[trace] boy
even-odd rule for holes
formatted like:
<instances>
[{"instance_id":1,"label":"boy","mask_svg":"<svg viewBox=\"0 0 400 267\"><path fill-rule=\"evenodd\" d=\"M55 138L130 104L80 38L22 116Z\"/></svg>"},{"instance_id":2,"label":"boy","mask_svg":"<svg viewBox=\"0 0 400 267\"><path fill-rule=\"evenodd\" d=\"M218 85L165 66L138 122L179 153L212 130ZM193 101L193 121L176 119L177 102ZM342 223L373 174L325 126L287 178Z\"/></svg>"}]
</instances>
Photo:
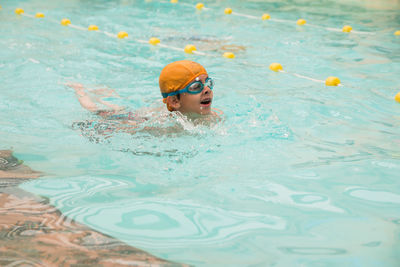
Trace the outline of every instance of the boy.
<instances>
[{"instance_id":1,"label":"boy","mask_svg":"<svg viewBox=\"0 0 400 267\"><path fill-rule=\"evenodd\" d=\"M187 60L182 60L168 64L161 72L159 79L159 85L163 100L169 112L177 112L186 116L186 118L196 124L207 124L216 122L221 119L222 111L215 109L211 109L213 97L213 81L208 75L204 67L195 62ZM74 127L78 126L84 133L89 128L94 129L96 133L88 132L87 136L97 142L98 134L108 137L114 132L121 131L131 133L135 133L140 124L150 119L151 114L162 114L162 109L152 110L147 110L143 109L135 112L126 112L124 107L121 107L103 100L106 97L119 97L115 90L105 89L91 90L89 95L81 84L67 84L67 86L72 87L75 91L81 106L90 111L94 112L106 120L101 123L90 121L74 123ZM157 134L171 132L177 132L179 127L168 127L168 129L157 128L149 126L145 126L143 130ZM107 109L99 109L98 104L104 105Z\"/></svg>"},{"instance_id":2,"label":"boy","mask_svg":"<svg viewBox=\"0 0 400 267\"><path fill-rule=\"evenodd\" d=\"M185 115L190 119L195 119L207 115L213 117L218 117L223 113L218 110L212 110L211 106L213 98L213 90L214 83L203 66L195 62L187 60L182 60L168 64L161 72L159 79L159 85L163 100L167 108L171 112L176 111ZM112 90L103 89L90 91L96 95L94 98L89 96L81 84L66 84L75 90L77 96L81 106L90 111L95 112L102 117L110 119L126 120L135 120L136 116L130 112L126 113L123 108L103 100L103 98L113 96L120 97ZM94 101L111 109L111 110L100 109Z\"/></svg>"}]
</instances>

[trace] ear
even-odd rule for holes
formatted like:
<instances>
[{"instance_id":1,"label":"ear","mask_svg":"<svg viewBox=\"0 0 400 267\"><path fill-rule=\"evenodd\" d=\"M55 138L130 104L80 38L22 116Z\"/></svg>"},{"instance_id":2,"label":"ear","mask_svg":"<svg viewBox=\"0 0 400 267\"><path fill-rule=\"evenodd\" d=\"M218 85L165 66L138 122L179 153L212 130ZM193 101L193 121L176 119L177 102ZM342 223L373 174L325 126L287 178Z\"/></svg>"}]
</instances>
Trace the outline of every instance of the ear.
<instances>
[{"instance_id":1,"label":"ear","mask_svg":"<svg viewBox=\"0 0 400 267\"><path fill-rule=\"evenodd\" d=\"M172 110L179 110L181 106L181 105L180 101L176 95L171 96L167 97L167 105L172 108L174 109Z\"/></svg>"}]
</instances>

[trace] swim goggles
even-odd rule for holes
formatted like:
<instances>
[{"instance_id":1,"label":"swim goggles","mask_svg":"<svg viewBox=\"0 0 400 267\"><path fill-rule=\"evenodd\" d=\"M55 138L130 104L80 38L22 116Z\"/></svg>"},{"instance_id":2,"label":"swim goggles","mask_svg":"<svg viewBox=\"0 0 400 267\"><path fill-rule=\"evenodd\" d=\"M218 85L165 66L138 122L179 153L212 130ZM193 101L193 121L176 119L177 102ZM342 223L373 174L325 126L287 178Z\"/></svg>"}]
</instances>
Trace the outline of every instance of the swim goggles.
<instances>
[{"instance_id":1,"label":"swim goggles","mask_svg":"<svg viewBox=\"0 0 400 267\"><path fill-rule=\"evenodd\" d=\"M212 90L214 86L214 82L213 79L208 77L205 81L204 85L199 79L199 77L197 77L196 80L189 84L183 89L174 92L166 93L162 93L163 98L165 98L169 96L177 95L182 93L197 94L203 91L204 87L206 86L210 88Z\"/></svg>"}]
</instances>

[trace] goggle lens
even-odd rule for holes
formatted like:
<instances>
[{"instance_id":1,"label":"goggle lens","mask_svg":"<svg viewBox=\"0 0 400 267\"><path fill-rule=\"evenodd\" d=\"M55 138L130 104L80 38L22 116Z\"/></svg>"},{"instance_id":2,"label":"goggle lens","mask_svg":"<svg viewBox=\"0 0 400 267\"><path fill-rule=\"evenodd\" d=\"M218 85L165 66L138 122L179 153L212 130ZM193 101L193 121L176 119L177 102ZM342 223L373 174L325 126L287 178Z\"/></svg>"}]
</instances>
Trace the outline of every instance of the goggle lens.
<instances>
[{"instance_id":1,"label":"goggle lens","mask_svg":"<svg viewBox=\"0 0 400 267\"><path fill-rule=\"evenodd\" d=\"M192 93L202 92L201 91L203 90L203 86L201 82L199 81L200 82L195 82L189 86L188 91Z\"/></svg>"},{"instance_id":2,"label":"goggle lens","mask_svg":"<svg viewBox=\"0 0 400 267\"><path fill-rule=\"evenodd\" d=\"M211 78L207 78L204 85L203 84L201 81L197 81L191 84L187 89L189 93L200 93L204 88L204 86L206 86L210 88L212 91L214 84L214 83L212 79Z\"/></svg>"},{"instance_id":3,"label":"goggle lens","mask_svg":"<svg viewBox=\"0 0 400 267\"><path fill-rule=\"evenodd\" d=\"M214 82L213 79L209 78L208 77L205 83L205 87L206 86L208 87L212 90L214 86Z\"/></svg>"}]
</instances>

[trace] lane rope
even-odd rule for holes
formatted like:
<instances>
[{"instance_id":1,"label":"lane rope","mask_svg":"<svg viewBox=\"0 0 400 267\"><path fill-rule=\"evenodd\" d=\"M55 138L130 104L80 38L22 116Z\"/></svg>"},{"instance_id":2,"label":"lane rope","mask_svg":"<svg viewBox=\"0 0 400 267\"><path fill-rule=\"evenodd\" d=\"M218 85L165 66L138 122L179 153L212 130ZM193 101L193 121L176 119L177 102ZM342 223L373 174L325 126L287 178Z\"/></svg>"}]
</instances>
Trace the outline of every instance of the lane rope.
<instances>
[{"instance_id":1,"label":"lane rope","mask_svg":"<svg viewBox=\"0 0 400 267\"><path fill-rule=\"evenodd\" d=\"M271 18L269 14L262 14L264 15L268 15L268 18L266 19L262 16L257 16L236 12L229 8L225 9L225 14L227 14L250 19L257 20L268 20L276 22L289 24L294 25L296 25L295 21L288 20L275 18ZM303 23L305 24L301 24L302 25L322 29L329 31L338 32L347 32L342 28L343 29L329 27L318 25L307 23ZM375 33L373 32L360 31L352 30L353 29L349 30L353 33L358 34L371 35L375 35ZM194 6L190 4L186 3L180 3L177 1L174 3L196 9L200 9L196 6L203 3L198 3ZM210 8L208 8L203 5L203 6L200 10L213 10ZM166 1L161 1L159 2L166 3L171 3ZM298 22L297 25L300 25ZM227 9L229 9L228 13ZM346 24L344 27L347 26Z\"/></svg>"},{"instance_id":2,"label":"lane rope","mask_svg":"<svg viewBox=\"0 0 400 267\"><path fill-rule=\"evenodd\" d=\"M143 44L149 44L176 51L203 56L215 57L215 55L199 51L197 49L194 45L188 45L184 48L181 48L162 43L161 44L158 38L153 37L148 41L130 37L127 32L120 32L116 34L101 30L95 25L91 25L87 28L72 23L67 19L62 19L61 22L51 18L46 18L48 21L59 24L81 31L95 31L103 34L109 37L115 38L132 40L132 41ZM299 78L304 79L318 83L324 83L328 86L344 86L340 82L339 78L331 76L326 79L325 81L317 79L300 74L283 70L282 66L278 63L272 63L269 68L276 72L289 74ZM44 19L44 13L37 13L36 16L26 13L20 8L18 8L14 11L19 15L35 19ZM234 12L229 8L225 10L226 13L244 17L254 19L260 19L255 16ZM226 58L231 59L235 58L234 54L230 52L226 52L222 55ZM272 19L264 13L264 16L271 20L288 23L293 23L292 21L277 19ZM265 68L267 66L254 64L242 61L242 63L246 65ZM307 24L313 27L320 27L334 31L340 31L339 29L322 27L317 25ZM209 9L198 3L195 8L200 9ZM303 26L306 22L302 18L296 23ZM351 31L351 26L345 26ZM183 4L189 7L189 4ZM359 32L363 34L367 32Z\"/></svg>"}]
</instances>

